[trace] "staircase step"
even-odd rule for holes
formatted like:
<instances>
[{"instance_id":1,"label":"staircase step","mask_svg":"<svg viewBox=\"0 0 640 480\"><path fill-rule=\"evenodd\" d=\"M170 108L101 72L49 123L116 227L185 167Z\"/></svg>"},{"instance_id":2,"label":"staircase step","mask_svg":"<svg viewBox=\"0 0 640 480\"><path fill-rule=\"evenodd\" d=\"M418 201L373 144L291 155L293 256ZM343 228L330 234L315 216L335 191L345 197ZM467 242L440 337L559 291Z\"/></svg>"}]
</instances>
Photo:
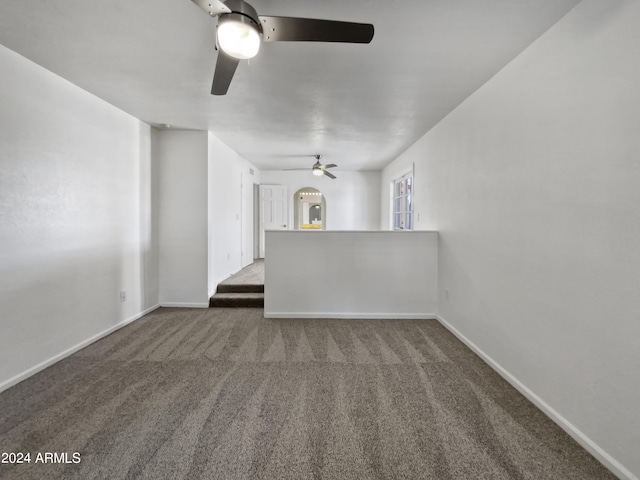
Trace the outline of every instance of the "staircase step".
<instances>
[{"instance_id":1,"label":"staircase step","mask_svg":"<svg viewBox=\"0 0 640 480\"><path fill-rule=\"evenodd\" d=\"M259 293L251 292L249 293L217 293L212 297L210 299L209 307L226 308L264 308L264 293Z\"/></svg>"},{"instance_id":2,"label":"staircase step","mask_svg":"<svg viewBox=\"0 0 640 480\"><path fill-rule=\"evenodd\" d=\"M236 284L220 283L217 287L217 293L264 293L264 284Z\"/></svg>"}]
</instances>

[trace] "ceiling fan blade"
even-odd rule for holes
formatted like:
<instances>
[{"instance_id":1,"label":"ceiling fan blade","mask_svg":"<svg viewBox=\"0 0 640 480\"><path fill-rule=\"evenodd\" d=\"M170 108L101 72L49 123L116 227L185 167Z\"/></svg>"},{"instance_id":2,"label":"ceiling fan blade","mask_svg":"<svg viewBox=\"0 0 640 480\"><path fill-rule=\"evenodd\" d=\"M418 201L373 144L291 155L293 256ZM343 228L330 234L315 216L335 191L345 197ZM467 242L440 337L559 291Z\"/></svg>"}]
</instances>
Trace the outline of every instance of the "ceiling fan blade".
<instances>
[{"instance_id":1,"label":"ceiling fan blade","mask_svg":"<svg viewBox=\"0 0 640 480\"><path fill-rule=\"evenodd\" d=\"M324 175L325 175L332 179L336 179L337 177L331 173L325 170L323 170Z\"/></svg>"},{"instance_id":2,"label":"ceiling fan blade","mask_svg":"<svg viewBox=\"0 0 640 480\"><path fill-rule=\"evenodd\" d=\"M192 0L192 2L213 17L223 13L231 13L231 9L227 7L224 3L219 0Z\"/></svg>"},{"instance_id":3,"label":"ceiling fan blade","mask_svg":"<svg viewBox=\"0 0 640 480\"><path fill-rule=\"evenodd\" d=\"M263 30L263 41L304 41L358 43L368 43L373 39L374 27L370 24L303 18L266 16L259 16Z\"/></svg>"},{"instance_id":4,"label":"ceiling fan blade","mask_svg":"<svg viewBox=\"0 0 640 480\"><path fill-rule=\"evenodd\" d=\"M337 165L335 164L328 164L321 167L324 168L324 169L337 167Z\"/></svg>"},{"instance_id":5,"label":"ceiling fan blade","mask_svg":"<svg viewBox=\"0 0 640 480\"><path fill-rule=\"evenodd\" d=\"M227 93L229 86L240 60L226 54L219 48L217 61L215 69L211 93L213 95L224 95Z\"/></svg>"}]
</instances>

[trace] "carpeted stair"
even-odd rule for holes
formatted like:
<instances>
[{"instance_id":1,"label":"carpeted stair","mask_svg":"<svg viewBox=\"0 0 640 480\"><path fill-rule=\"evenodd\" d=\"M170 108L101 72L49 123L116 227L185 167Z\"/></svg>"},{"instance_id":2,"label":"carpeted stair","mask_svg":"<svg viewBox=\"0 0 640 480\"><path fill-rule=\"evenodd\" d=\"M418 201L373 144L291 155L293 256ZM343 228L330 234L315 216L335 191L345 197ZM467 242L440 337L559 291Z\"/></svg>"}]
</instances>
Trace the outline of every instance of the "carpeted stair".
<instances>
[{"instance_id":1,"label":"carpeted stair","mask_svg":"<svg viewBox=\"0 0 640 480\"><path fill-rule=\"evenodd\" d=\"M264 284L228 284L220 283L217 288L216 294L210 298L210 302L209 307L214 308L264 308Z\"/></svg>"}]
</instances>

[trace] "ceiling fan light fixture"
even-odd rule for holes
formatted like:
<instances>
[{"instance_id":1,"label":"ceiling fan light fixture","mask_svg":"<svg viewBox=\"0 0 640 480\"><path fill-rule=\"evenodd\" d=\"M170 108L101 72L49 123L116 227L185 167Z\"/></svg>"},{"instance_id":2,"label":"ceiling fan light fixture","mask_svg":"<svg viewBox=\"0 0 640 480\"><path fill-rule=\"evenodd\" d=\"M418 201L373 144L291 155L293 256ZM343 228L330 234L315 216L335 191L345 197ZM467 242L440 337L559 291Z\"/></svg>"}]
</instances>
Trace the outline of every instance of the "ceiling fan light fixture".
<instances>
[{"instance_id":1,"label":"ceiling fan light fixture","mask_svg":"<svg viewBox=\"0 0 640 480\"><path fill-rule=\"evenodd\" d=\"M249 59L254 57L259 51L261 41L260 34L258 30L247 17L240 15L229 14L220 17L218 25L217 34L218 46L227 54L238 59Z\"/></svg>"},{"instance_id":2,"label":"ceiling fan light fixture","mask_svg":"<svg viewBox=\"0 0 640 480\"><path fill-rule=\"evenodd\" d=\"M317 167L313 167L312 171L313 175L320 176L324 175L323 174L323 170L321 168Z\"/></svg>"}]
</instances>

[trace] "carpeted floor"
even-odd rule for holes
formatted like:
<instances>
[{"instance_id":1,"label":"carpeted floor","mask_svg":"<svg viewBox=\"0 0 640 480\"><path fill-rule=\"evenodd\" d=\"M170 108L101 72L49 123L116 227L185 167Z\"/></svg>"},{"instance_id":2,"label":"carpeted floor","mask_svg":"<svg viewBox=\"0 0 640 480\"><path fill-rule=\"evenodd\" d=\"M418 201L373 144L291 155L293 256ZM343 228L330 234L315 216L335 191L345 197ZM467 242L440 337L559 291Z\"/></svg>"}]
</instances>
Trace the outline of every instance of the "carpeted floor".
<instances>
[{"instance_id":1,"label":"carpeted floor","mask_svg":"<svg viewBox=\"0 0 640 480\"><path fill-rule=\"evenodd\" d=\"M440 325L431 320L264 320L260 309L160 309L0 394L0 452L31 452L32 463L19 465L0 464L0 479L317 479L574 479L578 480L616 478ZM80 463L58 464L34 463L35 455L46 452L80 453Z\"/></svg>"},{"instance_id":2,"label":"carpeted floor","mask_svg":"<svg viewBox=\"0 0 640 480\"><path fill-rule=\"evenodd\" d=\"M219 284L223 286L230 285L264 285L264 259L255 259L252 263Z\"/></svg>"}]
</instances>

